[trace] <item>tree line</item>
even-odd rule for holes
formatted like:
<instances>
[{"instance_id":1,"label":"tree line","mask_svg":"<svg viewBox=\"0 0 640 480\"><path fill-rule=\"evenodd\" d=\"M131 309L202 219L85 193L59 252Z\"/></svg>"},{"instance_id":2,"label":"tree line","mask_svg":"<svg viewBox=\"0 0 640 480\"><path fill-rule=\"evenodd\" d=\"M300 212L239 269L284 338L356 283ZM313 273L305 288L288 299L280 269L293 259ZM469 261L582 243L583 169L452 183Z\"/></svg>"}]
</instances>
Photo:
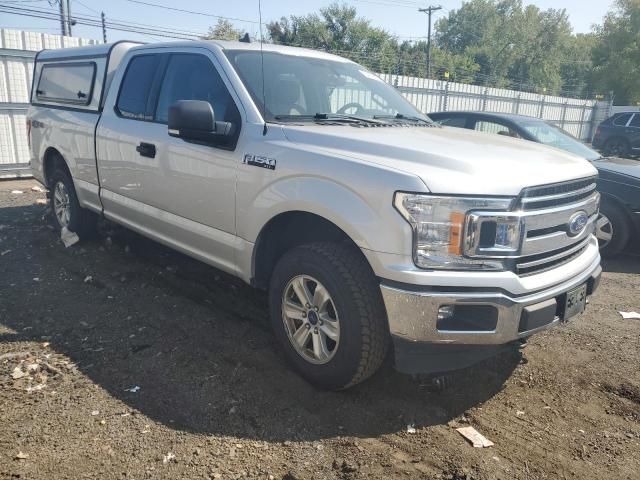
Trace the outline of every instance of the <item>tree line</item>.
<instances>
[{"instance_id":1,"label":"tree line","mask_svg":"<svg viewBox=\"0 0 640 480\"><path fill-rule=\"evenodd\" d=\"M435 22L431 54L431 74L433 78L474 84L580 97L606 96L612 93L617 104L635 104L640 100L640 0L617 0L600 25L594 25L591 33L574 35L566 9L541 9L533 5L523 5L522 0L468 0L458 9L453 9ZM320 49L349 58L377 72L424 77L427 73L426 55L427 43L425 38L414 41L400 39L358 15L355 7L335 3L316 12L301 16L293 15L269 22L265 27L269 42ZM208 38L238 39L243 34L225 19L209 30Z\"/></svg>"}]
</instances>

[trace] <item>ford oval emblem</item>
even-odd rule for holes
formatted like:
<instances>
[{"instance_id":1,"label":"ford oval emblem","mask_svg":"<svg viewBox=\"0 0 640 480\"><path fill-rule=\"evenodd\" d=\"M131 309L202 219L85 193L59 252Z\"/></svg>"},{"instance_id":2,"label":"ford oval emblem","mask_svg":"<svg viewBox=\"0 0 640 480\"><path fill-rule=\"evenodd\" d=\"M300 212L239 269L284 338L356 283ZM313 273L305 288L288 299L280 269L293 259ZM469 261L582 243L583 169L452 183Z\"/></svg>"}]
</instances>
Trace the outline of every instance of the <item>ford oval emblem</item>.
<instances>
[{"instance_id":1,"label":"ford oval emblem","mask_svg":"<svg viewBox=\"0 0 640 480\"><path fill-rule=\"evenodd\" d=\"M587 213L583 211L578 211L572 215L568 223L568 234L571 236L577 236L583 231L587 224L589 220Z\"/></svg>"}]
</instances>

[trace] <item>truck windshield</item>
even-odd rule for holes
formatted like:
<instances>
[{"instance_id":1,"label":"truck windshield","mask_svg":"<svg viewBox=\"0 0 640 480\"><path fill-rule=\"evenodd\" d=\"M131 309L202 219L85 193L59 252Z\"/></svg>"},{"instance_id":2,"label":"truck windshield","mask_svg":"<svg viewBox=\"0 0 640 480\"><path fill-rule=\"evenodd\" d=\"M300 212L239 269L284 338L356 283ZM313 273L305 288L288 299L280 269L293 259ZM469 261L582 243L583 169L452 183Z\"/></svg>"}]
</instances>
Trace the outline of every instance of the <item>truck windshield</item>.
<instances>
[{"instance_id":1,"label":"truck windshield","mask_svg":"<svg viewBox=\"0 0 640 480\"><path fill-rule=\"evenodd\" d=\"M224 52L268 122L284 122L343 121L350 123L360 119L377 123L384 122L431 123L429 119L418 111L394 89L373 73L352 62L270 52L264 52L264 96L263 92L261 52L252 50L228 50Z\"/></svg>"},{"instance_id":2,"label":"truck windshield","mask_svg":"<svg viewBox=\"0 0 640 480\"><path fill-rule=\"evenodd\" d=\"M543 121L528 121L520 125L540 143L558 148L569 152L591 161L601 158L601 155L584 144L577 139L558 127Z\"/></svg>"}]
</instances>

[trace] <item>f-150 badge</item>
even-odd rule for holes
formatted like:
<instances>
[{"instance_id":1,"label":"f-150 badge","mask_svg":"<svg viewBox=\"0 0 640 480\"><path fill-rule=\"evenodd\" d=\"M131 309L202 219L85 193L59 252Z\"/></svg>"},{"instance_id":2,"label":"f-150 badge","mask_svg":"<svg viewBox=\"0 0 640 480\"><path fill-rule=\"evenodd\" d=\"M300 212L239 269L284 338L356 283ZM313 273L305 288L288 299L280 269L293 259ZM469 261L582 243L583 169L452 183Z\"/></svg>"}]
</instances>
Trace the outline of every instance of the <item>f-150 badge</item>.
<instances>
[{"instance_id":1,"label":"f-150 badge","mask_svg":"<svg viewBox=\"0 0 640 480\"><path fill-rule=\"evenodd\" d=\"M263 156L254 155L250 154L245 154L244 156L243 163L250 165L264 168L272 170L275 170L276 166L276 159Z\"/></svg>"}]
</instances>

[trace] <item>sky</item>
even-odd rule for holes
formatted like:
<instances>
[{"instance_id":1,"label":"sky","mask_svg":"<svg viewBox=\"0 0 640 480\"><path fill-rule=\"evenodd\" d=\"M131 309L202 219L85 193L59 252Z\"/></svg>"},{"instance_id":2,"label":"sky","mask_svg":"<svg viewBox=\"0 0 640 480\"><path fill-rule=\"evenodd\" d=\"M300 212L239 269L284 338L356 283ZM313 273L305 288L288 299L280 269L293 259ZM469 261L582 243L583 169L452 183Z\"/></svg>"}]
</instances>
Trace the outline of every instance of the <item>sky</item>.
<instances>
[{"instance_id":1,"label":"sky","mask_svg":"<svg viewBox=\"0 0 640 480\"><path fill-rule=\"evenodd\" d=\"M135 0L71 0L71 12L79 15L97 17L103 10L108 20L133 22L167 30L171 28L198 33L205 33L217 20L216 15L233 18L233 24L255 36L259 30L258 0L140 0L142 2L205 13L209 16L174 11L140 3ZM423 1L417 0L342 0L342 2L356 7L359 15L370 20L374 26L382 27L401 39L425 39L427 27L427 16L417 11L420 6L440 5L444 8L434 15L435 20L463 4L460 0ZM593 24L600 23L614 0L525 0L525 4L533 4L544 10L550 8L566 8L575 33L585 33L590 31ZM263 23L288 15L302 15L318 11L321 7L331 4L334 0L262 0L262 15ZM10 28L51 33L60 33L59 21L0 13L0 28ZM0 0L0 4L56 12L58 7L50 5L49 0ZM146 35L108 30L108 41L128 39L148 42L170 40L156 35ZM102 34L99 28L77 24L73 29L73 35L87 38L102 39Z\"/></svg>"}]
</instances>

